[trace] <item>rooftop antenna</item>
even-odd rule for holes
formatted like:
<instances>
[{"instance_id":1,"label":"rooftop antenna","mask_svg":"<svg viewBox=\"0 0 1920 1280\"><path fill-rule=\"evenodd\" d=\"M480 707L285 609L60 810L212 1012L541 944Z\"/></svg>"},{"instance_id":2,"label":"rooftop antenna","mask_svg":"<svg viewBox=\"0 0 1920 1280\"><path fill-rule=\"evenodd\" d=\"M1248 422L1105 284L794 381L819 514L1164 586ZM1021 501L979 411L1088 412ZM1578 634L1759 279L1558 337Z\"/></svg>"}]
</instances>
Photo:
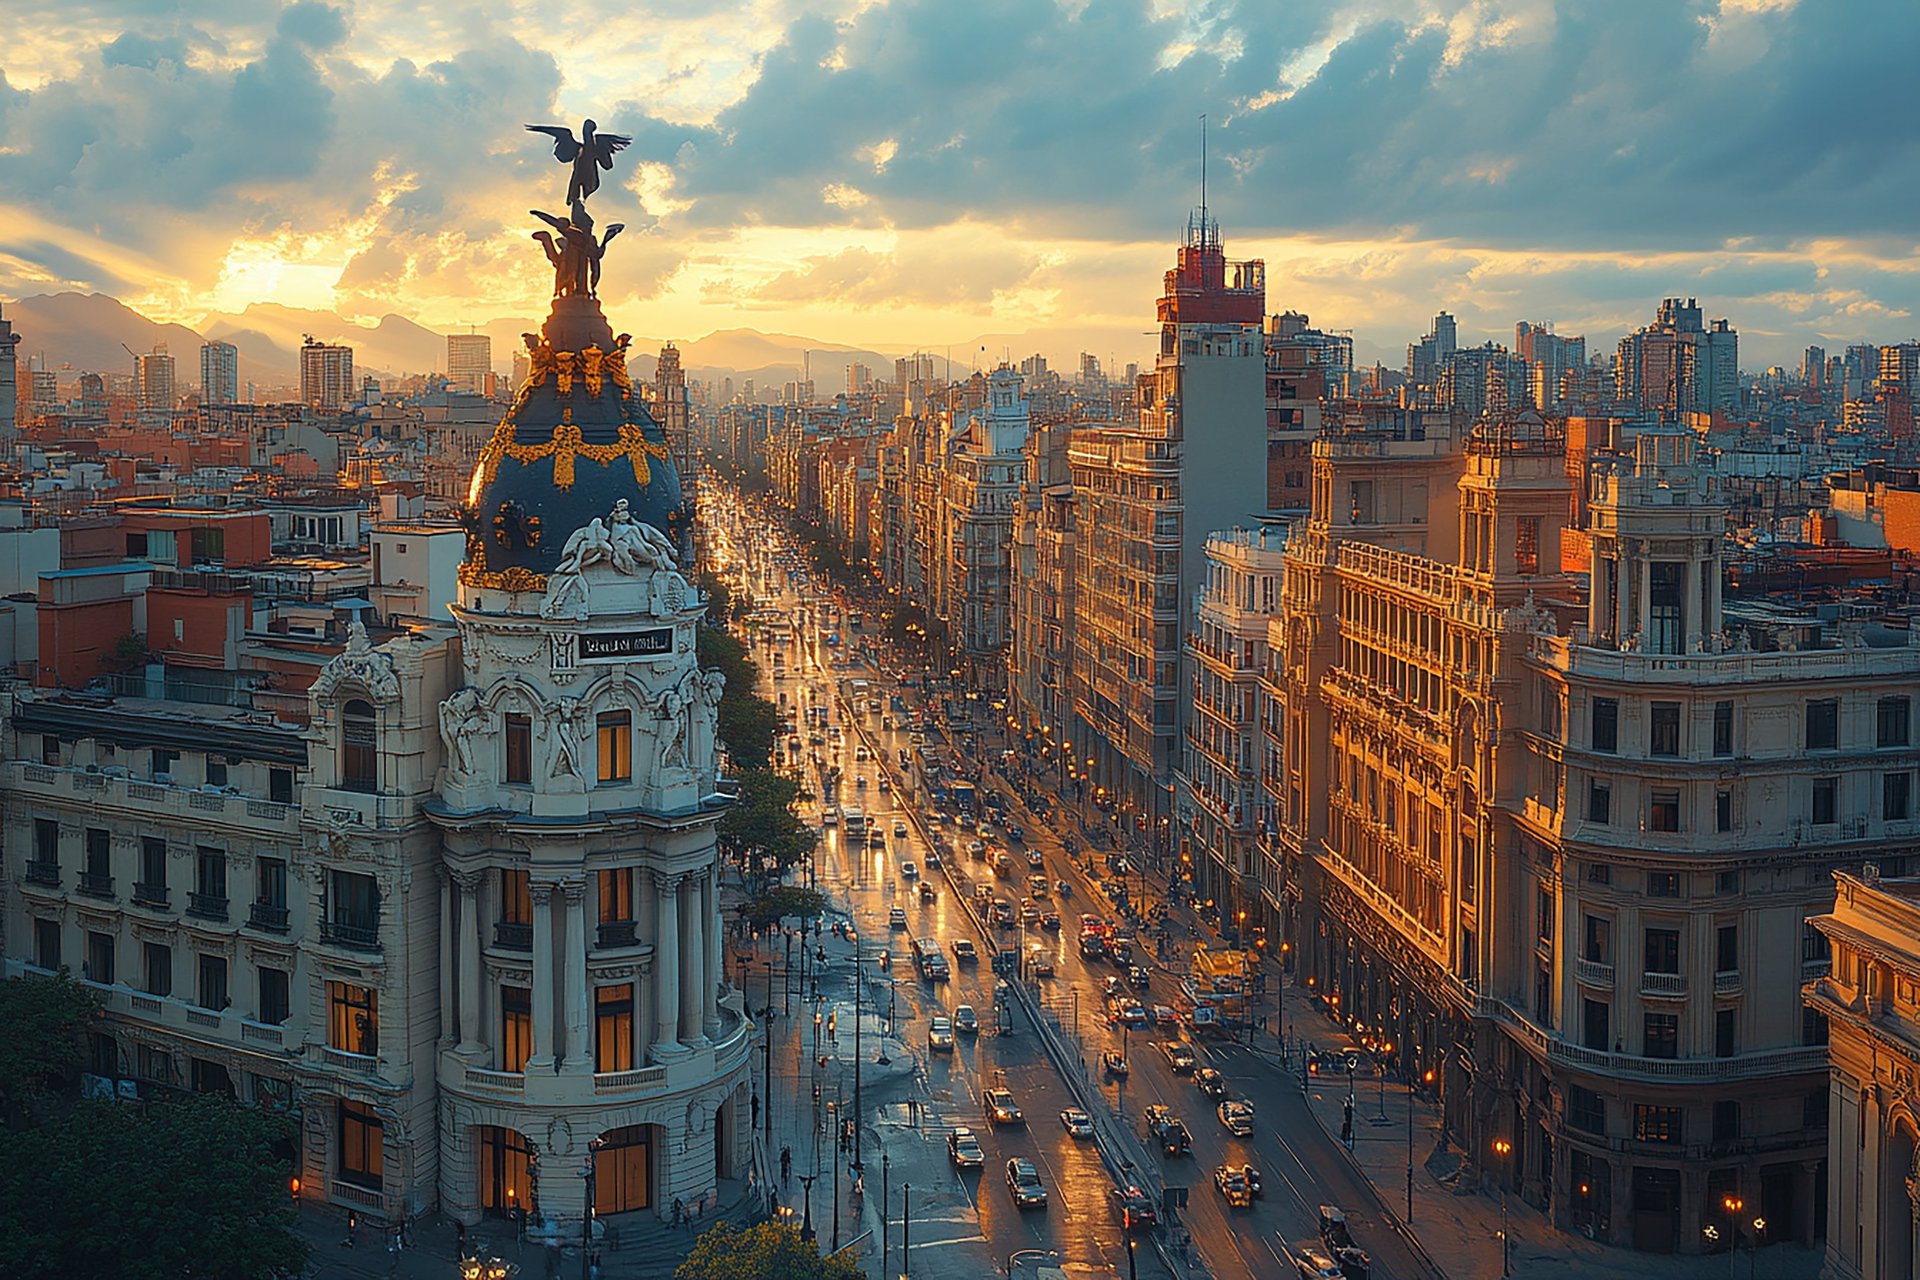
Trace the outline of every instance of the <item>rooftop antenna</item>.
<instances>
[{"instance_id":1,"label":"rooftop antenna","mask_svg":"<svg viewBox=\"0 0 1920 1280\"><path fill-rule=\"evenodd\" d=\"M1202 154L1200 220L1203 239L1205 237L1207 224L1207 114L1201 113L1200 118L1202 137Z\"/></svg>"}]
</instances>

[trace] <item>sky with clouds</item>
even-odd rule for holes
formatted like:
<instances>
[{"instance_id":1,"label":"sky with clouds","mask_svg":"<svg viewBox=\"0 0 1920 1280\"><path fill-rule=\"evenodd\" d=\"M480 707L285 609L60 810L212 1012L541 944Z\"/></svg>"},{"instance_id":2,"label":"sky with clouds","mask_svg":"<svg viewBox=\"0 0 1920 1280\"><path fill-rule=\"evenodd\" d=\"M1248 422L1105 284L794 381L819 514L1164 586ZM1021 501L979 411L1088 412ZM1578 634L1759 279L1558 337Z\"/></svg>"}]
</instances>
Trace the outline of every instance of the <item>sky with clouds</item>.
<instances>
[{"instance_id":1,"label":"sky with clouds","mask_svg":"<svg viewBox=\"0 0 1920 1280\"><path fill-rule=\"evenodd\" d=\"M1022 334L1059 362L1083 348L1124 360L1147 355L1154 297L1199 188L1199 116L1209 116L1210 200L1233 256L1267 260L1269 303L1354 332L1363 355L1402 349L1441 307L1459 315L1462 340L1511 339L1514 320L1550 321L1603 350L1670 294L1694 295L1741 330L1743 365L1794 364L1805 347L1920 334L1920 137L1913 128L1920 8L1910 0L965 0L701 0L420 5L389 0L64 0L13 31L0 63L0 299L69 288L110 292L157 318L189 322L267 300L369 321L392 310L435 326L542 312L550 281L525 210L559 207L565 172L523 123L595 119L636 139L593 204L599 222L624 221L601 292L625 328L683 340L741 325L853 344L957 344L983 334Z\"/></svg>"}]
</instances>

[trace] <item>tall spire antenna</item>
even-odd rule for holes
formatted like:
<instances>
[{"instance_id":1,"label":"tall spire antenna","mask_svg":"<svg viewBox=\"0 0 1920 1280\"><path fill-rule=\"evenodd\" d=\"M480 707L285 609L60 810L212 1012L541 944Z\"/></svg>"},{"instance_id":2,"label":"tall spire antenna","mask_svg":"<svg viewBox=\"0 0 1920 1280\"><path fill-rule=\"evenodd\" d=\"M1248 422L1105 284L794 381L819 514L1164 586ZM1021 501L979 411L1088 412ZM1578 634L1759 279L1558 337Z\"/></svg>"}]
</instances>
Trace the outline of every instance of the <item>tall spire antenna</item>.
<instances>
[{"instance_id":1,"label":"tall spire antenna","mask_svg":"<svg viewBox=\"0 0 1920 1280\"><path fill-rule=\"evenodd\" d=\"M1202 157L1200 217L1202 236L1206 237L1207 225L1207 114L1203 113L1199 117L1202 128Z\"/></svg>"}]
</instances>

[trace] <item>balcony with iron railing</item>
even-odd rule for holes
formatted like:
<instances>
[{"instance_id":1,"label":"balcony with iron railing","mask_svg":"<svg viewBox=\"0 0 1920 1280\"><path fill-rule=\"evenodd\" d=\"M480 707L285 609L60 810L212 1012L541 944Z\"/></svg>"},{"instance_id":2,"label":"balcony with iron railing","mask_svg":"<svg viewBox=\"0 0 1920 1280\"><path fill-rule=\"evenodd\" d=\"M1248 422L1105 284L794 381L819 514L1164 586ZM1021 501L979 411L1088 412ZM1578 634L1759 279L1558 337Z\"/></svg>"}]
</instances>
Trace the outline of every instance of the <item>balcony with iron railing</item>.
<instances>
[{"instance_id":1,"label":"balcony with iron railing","mask_svg":"<svg viewBox=\"0 0 1920 1280\"><path fill-rule=\"evenodd\" d=\"M290 926L290 912L287 905L263 901L257 901L251 904L248 921L249 927L262 931L277 933L288 933Z\"/></svg>"},{"instance_id":2,"label":"balcony with iron railing","mask_svg":"<svg viewBox=\"0 0 1920 1280\"><path fill-rule=\"evenodd\" d=\"M604 950L634 947L638 944L636 922L630 920L603 921L597 925L597 940L598 948Z\"/></svg>"},{"instance_id":3,"label":"balcony with iron railing","mask_svg":"<svg viewBox=\"0 0 1920 1280\"><path fill-rule=\"evenodd\" d=\"M82 871L79 876L78 888L81 893L91 897L110 898L114 897L114 878L111 874L89 871Z\"/></svg>"},{"instance_id":4,"label":"balcony with iron railing","mask_svg":"<svg viewBox=\"0 0 1920 1280\"><path fill-rule=\"evenodd\" d=\"M365 951L378 951L382 949L377 925L358 921L351 922L327 920L321 922L321 936L324 941L349 949Z\"/></svg>"},{"instance_id":5,"label":"balcony with iron railing","mask_svg":"<svg viewBox=\"0 0 1920 1280\"><path fill-rule=\"evenodd\" d=\"M1684 999L1688 993L1688 977L1684 974L1674 973L1642 972L1641 996L1668 999Z\"/></svg>"},{"instance_id":6,"label":"balcony with iron railing","mask_svg":"<svg viewBox=\"0 0 1920 1280\"><path fill-rule=\"evenodd\" d=\"M496 921L494 935L494 944L497 948L516 951L532 951L533 929L530 922Z\"/></svg>"},{"instance_id":7,"label":"balcony with iron railing","mask_svg":"<svg viewBox=\"0 0 1920 1280\"><path fill-rule=\"evenodd\" d=\"M223 922L228 919L229 907L229 900L226 896L191 891L188 895L187 914L193 917Z\"/></svg>"},{"instance_id":8,"label":"balcony with iron railing","mask_svg":"<svg viewBox=\"0 0 1920 1280\"><path fill-rule=\"evenodd\" d=\"M166 885L146 883L136 881L133 887L132 900L136 905L163 910L169 908L169 890Z\"/></svg>"},{"instance_id":9,"label":"balcony with iron railing","mask_svg":"<svg viewBox=\"0 0 1920 1280\"><path fill-rule=\"evenodd\" d=\"M25 878L28 883L49 887L58 887L61 882L59 865L55 862L29 860L25 867Z\"/></svg>"}]
</instances>

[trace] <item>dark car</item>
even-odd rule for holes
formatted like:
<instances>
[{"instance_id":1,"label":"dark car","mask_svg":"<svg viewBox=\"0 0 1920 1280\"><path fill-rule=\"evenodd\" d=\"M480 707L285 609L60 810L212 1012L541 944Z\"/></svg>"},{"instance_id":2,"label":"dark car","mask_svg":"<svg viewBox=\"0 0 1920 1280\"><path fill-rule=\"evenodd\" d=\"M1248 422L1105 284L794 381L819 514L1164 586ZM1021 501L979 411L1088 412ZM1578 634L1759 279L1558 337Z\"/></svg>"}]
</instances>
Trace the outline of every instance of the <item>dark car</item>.
<instances>
[{"instance_id":1,"label":"dark car","mask_svg":"<svg viewBox=\"0 0 1920 1280\"><path fill-rule=\"evenodd\" d=\"M1225 1078L1218 1070L1211 1068L1203 1068L1195 1073L1194 1082L1199 1091L1210 1098L1224 1098L1227 1092L1227 1084Z\"/></svg>"},{"instance_id":2,"label":"dark car","mask_svg":"<svg viewBox=\"0 0 1920 1280\"><path fill-rule=\"evenodd\" d=\"M1146 967L1137 964L1130 967L1128 976L1131 983L1137 990L1148 990L1151 985L1151 977L1150 972Z\"/></svg>"},{"instance_id":3,"label":"dark car","mask_svg":"<svg viewBox=\"0 0 1920 1280\"><path fill-rule=\"evenodd\" d=\"M1138 1186L1130 1186L1110 1188L1109 1201L1116 1220L1126 1232L1149 1229L1157 1225L1157 1215L1152 1200Z\"/></svg>"}]
</instances>

